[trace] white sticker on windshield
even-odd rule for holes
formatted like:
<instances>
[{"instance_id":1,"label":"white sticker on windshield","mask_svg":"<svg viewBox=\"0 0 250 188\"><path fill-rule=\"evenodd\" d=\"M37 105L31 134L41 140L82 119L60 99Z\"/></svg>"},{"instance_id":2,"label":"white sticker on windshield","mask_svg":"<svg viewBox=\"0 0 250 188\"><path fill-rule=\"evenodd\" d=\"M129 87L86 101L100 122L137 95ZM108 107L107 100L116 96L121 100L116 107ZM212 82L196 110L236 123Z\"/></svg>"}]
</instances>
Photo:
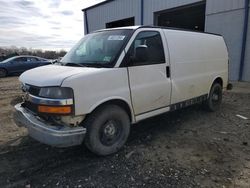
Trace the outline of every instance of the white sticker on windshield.
<instances>
[{"instance_id":1,"label":"white sticker on windshield","mask_svg":"<svg viewBox=\"0 0 250 188\"><path fill-rule=\"evenodd\" d=\"M105 56L103 60L103 61L108 62L110 62L111 58L110 56Z\"/></svg>"},{"instance_id":2,"label":"white sticker on windshield","mask_svg":"<svg viewBox=\"0 0 250 188\"><path fill-rule=\"evenodd\" d=\"M121 35L112 35L108 37L108 40L124 40L125 36Z\"/></svg>"}]
</instances>

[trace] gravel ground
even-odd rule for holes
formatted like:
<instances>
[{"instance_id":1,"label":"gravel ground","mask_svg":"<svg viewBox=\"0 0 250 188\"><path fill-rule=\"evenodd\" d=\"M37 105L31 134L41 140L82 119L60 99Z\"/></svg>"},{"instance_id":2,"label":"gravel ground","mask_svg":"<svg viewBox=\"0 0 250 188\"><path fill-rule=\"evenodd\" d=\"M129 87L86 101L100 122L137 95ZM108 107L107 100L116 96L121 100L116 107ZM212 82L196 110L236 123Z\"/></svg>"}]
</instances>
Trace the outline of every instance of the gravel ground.
<instances>
[{"instance_id":1,"label":"gravel ground","mask_svg":"<svg viewBox=\"0 0 250 188\"><path fill-rule=\"evenodd\" d=\"M198 105L149 119L133 126L131 134L127 143L123 150L114 155L106 157L98 157L91 153L83 146L61 149L54 148L40 143L28 137L25 129L17 127L13 122L12 117L13 105L19 101L21 92L17 77L1 78L0 81L0 187L98 187L178 187L182 188L189 187L250 187L250 120L245 120L235 115L240 115L250 118L250 83L236 83L233 91L224 93L224 99L220 111L213 113L206 112Z\"/></svg>"}]
</instances>

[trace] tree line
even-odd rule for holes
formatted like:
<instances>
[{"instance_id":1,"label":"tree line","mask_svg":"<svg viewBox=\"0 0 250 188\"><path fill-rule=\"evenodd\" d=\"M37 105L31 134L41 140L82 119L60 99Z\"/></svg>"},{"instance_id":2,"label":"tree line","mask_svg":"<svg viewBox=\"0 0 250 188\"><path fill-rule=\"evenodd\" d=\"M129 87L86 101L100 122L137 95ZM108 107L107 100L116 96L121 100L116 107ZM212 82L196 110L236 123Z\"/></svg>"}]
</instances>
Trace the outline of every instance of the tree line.
<instances>
[{"instance_id":1,"label":"tree line","mask_svg":"<svg viewBox=\"0 0 250 188\"><path fill-rule=\"evenodd\" d=\"M10 47L0 47L0 61L2 61L6 59L14 56L23 55L31 55L40 57L48 59L57 59L64 56L67 52L64 50L63 49L59 51L48 50L36 49L21 47L12 46Z\"/></svg>"}]
</instances>

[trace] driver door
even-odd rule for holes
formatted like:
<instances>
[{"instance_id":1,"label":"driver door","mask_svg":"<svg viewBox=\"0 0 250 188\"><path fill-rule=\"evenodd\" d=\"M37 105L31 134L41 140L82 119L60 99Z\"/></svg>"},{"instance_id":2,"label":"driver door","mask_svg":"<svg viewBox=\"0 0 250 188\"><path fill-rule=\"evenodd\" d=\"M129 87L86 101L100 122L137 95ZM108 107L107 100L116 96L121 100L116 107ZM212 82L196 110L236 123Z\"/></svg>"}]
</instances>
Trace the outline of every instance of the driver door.
<instances>
[{"instance_id":1,"label":"driver door","mask_svg":"<svg viewBox=\"0 0 250 188\"><path fill-rule=\"evenodd\" d=\"M171 82L169 72L168 50L163 50L167 48L167 44L163 44L162 39L164 36L161 30L146 30L138 33L135 38L129 49L128 53L130 61L128 69L129 75L129 81L131 90L131 94L134 111L136 116L141 115L166 108L170 105L171 86ZM139 48L145 49L142 52ZM135 53L140 53L139 55ZM140 56L142 57L135 57Z\"/></svg>"}]
</instances>

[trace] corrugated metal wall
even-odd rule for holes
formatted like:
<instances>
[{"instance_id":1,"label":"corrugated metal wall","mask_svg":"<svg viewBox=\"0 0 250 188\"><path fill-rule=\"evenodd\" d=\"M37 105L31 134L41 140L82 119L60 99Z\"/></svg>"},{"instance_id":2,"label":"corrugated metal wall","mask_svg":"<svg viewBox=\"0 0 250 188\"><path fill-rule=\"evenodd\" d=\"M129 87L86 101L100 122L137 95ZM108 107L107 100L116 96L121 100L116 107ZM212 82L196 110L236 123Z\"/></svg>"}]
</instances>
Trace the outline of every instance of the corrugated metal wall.
<instances>
[{"instance_id":1,"label":"corrugated metal wall","mask_svg":"<svg viewBox=\"0 0 250 188\"><path fill-rule=\"evenodd\" d=\"M240 61L241 57L242 39L243 34L244 12L244 6L245 0L207 0L206 9L206 19L205 30L208 32L217 33L223 35L226 42L229 50L230 62L229 66L230 78L232 80L239 80ZM250 81L250 79L247 80Z\"/></svg>"},{"instance_id":2,"label":"corrugated metal wall","mask_svg":"<svg viewBox=\"0 0 250 188\"><path fill-rule=\"evenodd\" d=\"M206 17L205 30L208 32L218 33L223 35L225 39L229 49L230 59L230 80L239 80L239 74L241 51L244 16L244 6L245 0L206 0ZM106 28L106 23L131 17L135 17L135 25L141 25L141 0L116 0L101 5L91 9L87 10L89 32L96 30ZM169 9L194 3L204 1L202 0L144 0L144 25L154 25L154 13L163 10ZM243 79L250 82L250 27L248 30L248 34L246 50L246 56Z\"/></svg>"},{"instance_id":3,"label":"corrugated metal wall","mask_svg":"<svg viewBox=\"0 0 250 188\"><path fill-rule=\"evenodd\" d=\"M245 0L207 0L206 15L210 14L222 12L233 10L240 9L244 8L244 4Z\"/></svg>"},{"instance_id":4,"label":"corrugated metal wall","mask_svg":"<svg viewBox=\"0 0 250 188\"><path fill-rule=\"evenodd\" d=\"M250 81L250 13L249 15L248 30L247 40L246 49L246 53L245 60L244 65L245 63L243 74L243 80L248 81Z\"/></svg>"},{"instance_id":5,"label":"corrugated metal wall","mask_svg":"<svg viewBox=\"0 0 250 188\"><path fill-rule=\"evenodd\" d=\"M154 23L154 12L158 12L159 11L173 8L177 7L194 3L204 1L202 0L144 0L144 24L149 25L153 25Z\"/></svg>"},{"instance_id":6,"label":"corrugated metal wall","mask_svg":"<svg viewBox=\"0 0 250 188\"><path fill-rule=\"evenodd\" d=\"M115 0L94 8L92 9L87 10L88 23L89 31L94 31L100 29L102 29L106 27L106 23L131 17L135 17L135 23L136 25L140 25L140 11L141 5L139 0Z\"/></svg>"},{"instance_id":7,"label":"corrugated metal wall","mask_svg":"<svg viewBox=\"0 0 250 188\"><path fill-rule=\"evenodd\" d=\"M141 0L115 0L94 8L87 10L88 23L89 31L94 31L100 29L106 28L106 23L114 21L131 17L135 17L135 25L141 25ZM154 13L159 11L173 8L198 2L205 1L203 0L144 0L144 25L154 25Z\"/></svg>"}]
</instances>

